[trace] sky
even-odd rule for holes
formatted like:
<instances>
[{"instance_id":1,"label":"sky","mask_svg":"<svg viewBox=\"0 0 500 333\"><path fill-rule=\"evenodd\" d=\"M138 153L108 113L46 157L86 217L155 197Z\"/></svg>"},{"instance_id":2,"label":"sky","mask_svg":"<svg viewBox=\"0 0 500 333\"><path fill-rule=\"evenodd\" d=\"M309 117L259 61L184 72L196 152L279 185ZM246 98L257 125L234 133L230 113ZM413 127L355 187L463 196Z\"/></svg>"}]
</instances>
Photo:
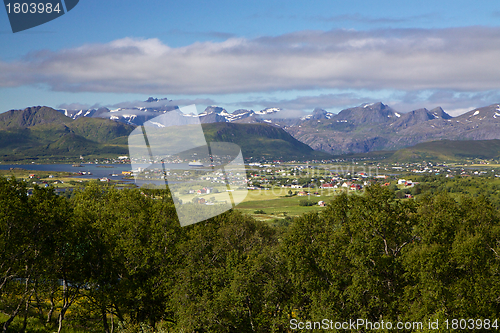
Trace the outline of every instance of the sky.
<instances>
[{"instance_id":1,"label":"sky","mask_svg":"<svg viewBox=\"0 0 500 333\"><path fill-rule=\"evenodd\" d=\"M5 10L0 8L0 112L39 105L75 109L105 106L114 107L125 102L144 101L149 97L166 98L181 106L196 103L199 109L209 105L219 105L231 112L240 108L258 110L268 107L279 107L291 111L310 112L317 107L336 113L345 108L380 101L401 112L440 106L451 115L458 115L475 108L500 102L500 4L496 1L335 1L216 1L181 1L81 0L74 9L53 21L22 32L12 33Z\"/></svg>"}]
</instances>

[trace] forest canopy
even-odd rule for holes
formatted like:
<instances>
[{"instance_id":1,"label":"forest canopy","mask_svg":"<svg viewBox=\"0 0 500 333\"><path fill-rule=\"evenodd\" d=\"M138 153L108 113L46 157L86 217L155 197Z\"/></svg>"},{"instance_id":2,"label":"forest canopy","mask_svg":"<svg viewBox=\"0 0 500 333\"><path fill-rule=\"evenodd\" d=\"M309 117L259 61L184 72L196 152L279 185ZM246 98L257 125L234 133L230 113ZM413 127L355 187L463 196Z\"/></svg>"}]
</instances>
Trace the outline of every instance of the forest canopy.
<instances>
[{"instance_id":1,"label":"forest canopy","mask_svg":"<svg viewBox=\"0 0 500 333\"><path fill-rule=\"evenodd\" d=\"M234 210L181 229L168 191L137 189L119 190L93 182L69 197L56 194L53 188L35 187L28 196L28 184L16 179L0 178L0 321L3 332L62 331L66 327L79 332L291 332L290 321L348 320L355 317L369 320L416 321L444 320L448 318L495 318L499 315L500 285L500 213L484 196L463 195L457 199L446 192L423 193L418 200L399 200L391 189L374 185L367 187L363 195L337 194L323 211L303 215L288 223L271 225Z\"/></svg>"}]
</instances>

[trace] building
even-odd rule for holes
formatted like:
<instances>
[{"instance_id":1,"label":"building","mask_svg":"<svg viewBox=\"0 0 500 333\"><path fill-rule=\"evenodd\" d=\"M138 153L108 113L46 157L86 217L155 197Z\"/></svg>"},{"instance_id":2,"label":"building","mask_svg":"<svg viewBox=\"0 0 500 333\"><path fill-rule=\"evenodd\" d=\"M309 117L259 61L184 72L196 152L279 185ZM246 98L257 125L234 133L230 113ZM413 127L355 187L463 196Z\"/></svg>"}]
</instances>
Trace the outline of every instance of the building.
<instances>
[{"instance_id":1,"label":"building","mask_svg":"<svg viewBox=\"0 0 500 333\"><path fill-rule=\"evenodd\" d=\"M197 194L209 194L213 191L212 190L211 188L204 187L204 188L197 190Z\"/></svg>"},{"instance_id":2,"label":"building","mask_svg":"<svg viewBox=\"0 0 500 333\"><path fill-rule=\"evenodd\" d=\"M355 191L363 189L361 188L363 187L359 184L351 184L350 189L351 190Z\"/></svg>"}]
</instances>

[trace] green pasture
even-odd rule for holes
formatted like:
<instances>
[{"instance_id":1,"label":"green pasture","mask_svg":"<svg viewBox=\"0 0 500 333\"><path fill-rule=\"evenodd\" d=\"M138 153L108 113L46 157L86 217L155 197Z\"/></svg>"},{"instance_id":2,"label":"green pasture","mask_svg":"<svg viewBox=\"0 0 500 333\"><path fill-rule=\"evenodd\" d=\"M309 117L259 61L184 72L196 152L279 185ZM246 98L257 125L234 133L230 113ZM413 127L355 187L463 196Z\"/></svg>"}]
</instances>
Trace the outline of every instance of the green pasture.
<instances>
[{"instance_id":1,"label":"green pasture","mask_svg":"<svg viewBox=\"0 0 500 333\"><path fill-rule=\"evenodd\" d=\"M312 195L302 196L295 195L287 198L289 189L281 188L274 188L267 190L249 190L248 194L244 201L236 206L237 209L247 214L253 215L257 219L265 220L277 218L283 218L289 216L298 216L308 212L321 210L323 208L316 204L311 206L300 206L299 203L302 199L314 202L324 201L327 203L332 200L334 195L340 193L342 190L326 190L312 189L309 191ZM299 191L301 189L292 189L292 192ZM318 192L318 195L314 195L313 192ZM260 211L260 213L255 212Z\"/></svg>"}]
</instances>

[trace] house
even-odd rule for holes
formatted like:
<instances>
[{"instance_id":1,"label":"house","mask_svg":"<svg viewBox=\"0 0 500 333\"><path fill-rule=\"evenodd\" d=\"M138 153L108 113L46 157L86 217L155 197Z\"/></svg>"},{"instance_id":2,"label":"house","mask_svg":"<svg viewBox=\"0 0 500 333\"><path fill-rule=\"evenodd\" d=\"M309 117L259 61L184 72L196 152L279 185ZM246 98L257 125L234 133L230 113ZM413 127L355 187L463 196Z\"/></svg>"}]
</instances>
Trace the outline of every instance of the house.
<instances>
[{"instance_id":1,"label":"house","mask_svg":"<svg viewBox=\"0 0 500 333\"><path fill-rule=\"evenodd\" d=\"M325 183L320 187L325 188L333 188L334 186L333 184L329 183Z\"/></svg>"},{"instance_id":2,"label":"house","mask_svg":"<svg viewBox=\"0 0 500 333\"><path fill-rule=\"evenodd\" d=\"M29 177L31 179L35 178L37 176L34 174L30 174Z\"/></svg>"},{"instance_id":3,"label":"house","mask_svg":"<svg viewBox=\"0 0 500 333\"><path fill-rule=\"evenodd\" d=\"M404 185L407 181L404 179L398 179L398 183L396 184L400 185Z\"/></svg>"},{"instance_id":4,"label":"house","mask_svg":"<svg viewBox=\"0 0 500 333\"><path fill-rule=\"evenodd\" d=\"M362 189L361 185L357 184L353 184L350 186L350 190L351 190L355 191L360 190Z\"/></svg>"},{"instance_id":5,"label":"house","mask_svg":"<svg viewBox=\"0 0 500 333\"><path fill-rule=\"evenodd\" d=\"M325 207L326 205L327 204L323 201L319 201L318 204L320 207Z\"/></svg>"},{"instance_id":6,"label":"house","mask_svg":"<svg viewBox=\"0 0 500 333\"><path fill-rule=\"evenodd\" d=\"M205 187L203 188L198 190L197 193L198 194L208 194L212 192L212 189L210 188Z\"/></svg>"},{"instance_id":7,"label":"house","mask_svg":"<svg viewBox=\"0 0 500 333\"><path fill-rule=\"evenodd\" d=\"M308 194L308 193L304 191L300 191L296 194L299 196L307 196Z\"/></svg>"},{"instance_id":8,"label":"house","mask_svg":"<svg viewBox=\"0 0 500 333\"><path fill-rule=\"evenodd\" d=\"M341 186L341 187L345 188L349 188L347 187L351 186L352 182L348 181L346 182L344 182Z\"/></svg>"}]
</instances>

